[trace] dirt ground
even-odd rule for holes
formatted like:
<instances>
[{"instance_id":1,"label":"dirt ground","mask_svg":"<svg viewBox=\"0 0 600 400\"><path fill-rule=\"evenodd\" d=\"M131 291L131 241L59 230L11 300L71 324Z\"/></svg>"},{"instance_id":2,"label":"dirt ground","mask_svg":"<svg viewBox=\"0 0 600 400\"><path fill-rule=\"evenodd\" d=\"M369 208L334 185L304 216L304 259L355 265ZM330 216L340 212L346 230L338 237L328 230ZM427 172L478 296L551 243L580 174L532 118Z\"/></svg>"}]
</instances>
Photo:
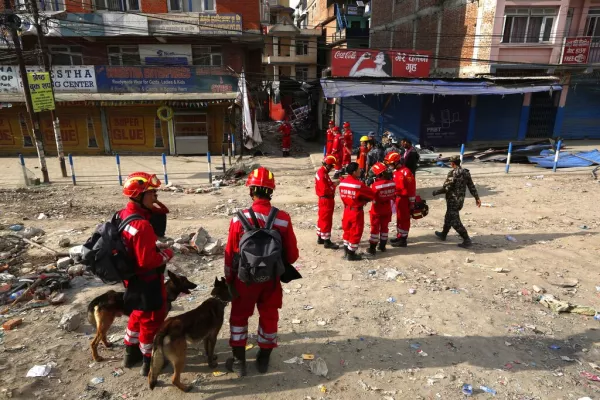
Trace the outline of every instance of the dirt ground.
<instances>
[{"instance_id":1,"label":"dirt ground","mask_svg":"<svg viewBox=\"0 0 600 400\"><path fill-rule=\"evenodd\" d=\"M471 251L458 248L459 237L453 232L446 243L438 241L432 233L441 227L446 203L430 194L443 183L443 171L418 173L418 193L429 201L431 213L425 219L413 222L408 249L390 249L369 260L353 263L342 260L342 251L326 250L316 245L315 224L314 166L307 154L292 158L264 157L256 160L274 171L278 183L273 204L291 214L301 254L296 266L305 278L286 285L279 325L279 348L273 352L269 374L259 375L253 365L256 349L248 350L249 374L242 379L233 374L214 376L196 344L189 351L183 381L196 384L192 393L184 394L170 384L170 373L161 374L159 386L152 392L136 368L114 377L123 353L122 339L127 318L118 319L109 332L118 343L109 350L100 345L99 352L109 360L94 364L88 347L94 330L86 321L74 332L65 332L57 327L62 314L73 309L83 312L90 300L109 288L92 278L76 277L65 305L29 310L17 316L25 321L18 329L4 332L0 352L0 396L27 399L310 399L463 399L462 384L472 384L476 398L492 397L478 389L482 384L497 391L498 399L561 399L600 398L600 384L584 378L580 372L599 374L589 363L600 363L600 333L597 321L588 316L555 313L537 302L534 284L567 302L598 308L600 277L598 271L600 210L598 204L600 186L588 175L553 174L543 171L527 176L508 176L490 173L485 166L469 165L483 202L495 206L478 209L469 195L461 216L476 244ZM125 203L117 187L55 187L0 191L0 224L20 223L45 229L47 246L57 248L60 237L69 237L73 243L83 243L96 225ZM226 238L229 219L227 209L249 205L246 187L236 185L208 194L161 193L159 198L171 208L167 235L174 238L203 226L213 237ZM178 255L168 267L200 285L194 294L178 298L170 315L194 308L207 298L213 279L223 274L222 256ZM288 364L283 361L308 353L324 359L329 371L326 378L311 374L308 363ZM229 324L224 324L217 345L220 372L228 355ZM56 362L47 378L25 378L31 366ZM28 261L36 265L47 264L47 256L37 250L28 250ZM341 208L337 200L333 238L341 239ZM389 268L401 273L394 279L385 279ZM557 286L577 278L576 288ZM250 322L251 333L256 331L257 315ZM35 220L42 211L51 218ZM360 250L365 251L368 226ZM96 376L104 379L103 383L91 384Z\"/></svg>"}]
</instances>

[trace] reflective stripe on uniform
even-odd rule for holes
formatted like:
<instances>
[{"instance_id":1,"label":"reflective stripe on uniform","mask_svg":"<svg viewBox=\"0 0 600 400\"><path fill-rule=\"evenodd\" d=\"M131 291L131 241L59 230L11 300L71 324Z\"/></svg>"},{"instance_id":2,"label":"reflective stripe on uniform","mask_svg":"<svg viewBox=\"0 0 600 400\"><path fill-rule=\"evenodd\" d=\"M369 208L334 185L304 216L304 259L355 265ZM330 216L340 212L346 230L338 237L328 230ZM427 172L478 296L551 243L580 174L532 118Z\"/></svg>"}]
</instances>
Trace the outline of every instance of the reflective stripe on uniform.
<instances>
[{"instance_id":1,"label":"reflective stripe on uniform","mask_svg":"<svg viewBox=\"0 0 600 400\"><path fill-rule=\"evenodd\" d=\"M342 182L342 183L339 184L340 187L346 187L360 189L361 187L362 186L358 184L354 184Z\"/></svg>"},{"instance_id":2,"label":"reflective stripe on uniform","mask_svg":"<svg viewBox=\"0 0 600 400\"><path fill-rule=\"evenodd\" d=\"M130 234L131 236L135 236L138 232L138 229L137 229L130 225L127 225L124 230L124 232L126 232Z\"/></svg>"},{"instance_id":3,"label":"reflective stripe on uniform","mask_svg":"<svg viewBox=\"0 0 600 400\"><path fill-rule=\"evenodd\" d=\"M381 189L390 187L394 187L397 185L393 182L389 183L387 183L379 185L375 185L376 190L377 189Z\"/></svg>"},{"instance_id":4,"label":"reflective stripe on uniform","mask_svg":"<svg viewBox=\"0 0 600 400\"><path fill-rule=\"evenodd\" d=\"M234 341L240 341L247 340L248 336L247 333L248 327L247 325L245 326L230 326L230 332L231 340Z\"/></svg>"},{"instance_id":5,"label":"reflective stripe on uniform","mask_svg":"<svg viewBox=\"0 0 600 400\"><path fill-rule=\"evenodd\" d=\"M265 333L262 329L259 325L257 341L258 343L269 344L273 344L277 343L277 333L269 333L271 334Z\"/></svg>"},{"instance_id":6,"label":"reflective stripe on uniform","mask_svg":"<svg viewBox=\"0 0 600 400\"><path fill-rule=\"evenodd\" d=\"M348 244L348 249L351 251L356 251L358 249L359 245L358 243L356 244Z\"/></svg>"},{"instance_id":7,"label":"reflective stripe on uniform","mask_svg":"<svg viewBox=\"0 0 600 400\"><path fill-rule=\"evenodd\" d=\"M143 355L151 355L152 353L152 347L153 347L152 343L146 344L140 342L139 347Z\"/></svg>"}]
</instances>

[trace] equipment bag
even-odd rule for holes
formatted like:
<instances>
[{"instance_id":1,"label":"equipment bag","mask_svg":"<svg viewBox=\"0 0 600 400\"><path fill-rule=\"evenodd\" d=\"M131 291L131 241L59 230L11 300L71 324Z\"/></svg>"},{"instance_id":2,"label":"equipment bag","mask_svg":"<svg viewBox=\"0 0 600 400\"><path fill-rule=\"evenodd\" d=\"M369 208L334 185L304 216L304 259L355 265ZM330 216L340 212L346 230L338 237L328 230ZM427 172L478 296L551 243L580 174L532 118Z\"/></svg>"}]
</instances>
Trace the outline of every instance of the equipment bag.
<instances>
[{"instance_id":1,"label":"equipment bag","mask_svg":"<svg viewBox=\"0 0 600 400\"><path fill-rule=\"evenodd\" d=\"M429 208L426 202L426 200L420 198L422 197L416 195L414 208L411 212L411 217L414 219L421 219L428 215L429 211Z\"/></svg>"},{"instance_id":2,"label":"equipment bag","mask_svg":"<svg viewBox=\"0 0 600 400\"><path fill-rule=\"evenodd\" d=\"M82 253L82 264L86 265L88 271L100 278L104 283L113 284L125 280L129 280L134 277L135 264L128 255L121 235L124 229L133 221L143 219L141 215L133 214L121 221L117 213L111 220L111 221L98 225L94 233L86 242L83 246Z\"/></svg>"},{"instance_id":3,"label":"equipment bag","mask_svg":"<svg viewBox=\"0 0 600 400\"><path fill-rule=\"evenodd\" d=\"M264 229L260 227L255 213L251 207L248 211L251 217L253 224L251 224L242 211L237 211L237 216L241 223L244 229L244 233L241 238L239 244L239 253L238 276L241 281L248 284L266 282L270 280L274 280L285 272L285 267L283 261L283 248L281 234L276 230L272 228L278 212L278 208L272 207L266 221Z\"/></svg>"}]
</instances>

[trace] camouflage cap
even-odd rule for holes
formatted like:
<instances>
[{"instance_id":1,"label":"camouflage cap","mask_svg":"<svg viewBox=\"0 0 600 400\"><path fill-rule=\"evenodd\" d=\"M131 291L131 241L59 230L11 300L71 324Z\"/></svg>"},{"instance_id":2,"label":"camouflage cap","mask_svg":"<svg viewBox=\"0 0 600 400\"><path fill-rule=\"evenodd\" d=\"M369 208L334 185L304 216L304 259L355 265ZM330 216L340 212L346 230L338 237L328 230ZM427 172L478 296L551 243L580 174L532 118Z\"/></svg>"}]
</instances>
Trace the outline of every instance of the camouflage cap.
<instances>
[{"instance_id":1,"label":"camouflage cap","mask_svg":"<svg viewBox=\"0 0 600 400\"><path fill-rule=\"evenodd\" d=\"M454 155L456 156L451 156L449 160L449 162L460 162L460 156L458 155Z\"/></svg>"}]
</instances>

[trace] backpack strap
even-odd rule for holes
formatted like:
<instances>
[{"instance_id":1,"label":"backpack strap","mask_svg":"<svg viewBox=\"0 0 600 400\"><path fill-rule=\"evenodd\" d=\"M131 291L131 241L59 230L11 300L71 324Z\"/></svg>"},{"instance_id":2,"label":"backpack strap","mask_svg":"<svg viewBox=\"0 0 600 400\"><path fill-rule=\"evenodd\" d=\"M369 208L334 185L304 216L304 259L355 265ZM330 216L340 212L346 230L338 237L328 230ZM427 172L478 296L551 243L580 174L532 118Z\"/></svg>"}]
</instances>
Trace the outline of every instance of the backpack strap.
<instances>
[{"instance_id":1,"label":"backpack strap","mask_svg":"<svg viewBox=\"0 0 600 400\"><path fill-rule=\"evenodd\" d=\"M272 207L270 211L266 222L265 229L271 230L275 221L277 214L279 211L276 207Z\"/></svg>"},{"instance_id":2,"label":"backpack strap","mask_svg":"<svg viewBox=\"0 0 600 400\"><path fill-rule=\"evenodd\" d=\"M248 210L249 213L252 219L253 223L255 227L255 229L261 229L257 218L256 215L251 207Z\"/></svg>"},{"instance_id":3,"label":"backpack strap","mask_svg":"<svg viewBox=\"0 0 600 400\"><path fill-rule=\"evenodd\" d=\"M132 214L126 218L119 224L118 229L118 233L122 233L127 226L128 225L132 222L136 220L140 220L144 219L143 217L137 214Z\"/></svg>"},{"instance_id":4,"label":"backpack strap","mask_svg":"<svg viewBox=\"0 0 600 400\"><path fill-rule=\"evenodd\" d=\"M245 231L248 232L254 230L254 229L244 214L242 210L238 210L236 214Z\"/></svg>"}]
</instances>

